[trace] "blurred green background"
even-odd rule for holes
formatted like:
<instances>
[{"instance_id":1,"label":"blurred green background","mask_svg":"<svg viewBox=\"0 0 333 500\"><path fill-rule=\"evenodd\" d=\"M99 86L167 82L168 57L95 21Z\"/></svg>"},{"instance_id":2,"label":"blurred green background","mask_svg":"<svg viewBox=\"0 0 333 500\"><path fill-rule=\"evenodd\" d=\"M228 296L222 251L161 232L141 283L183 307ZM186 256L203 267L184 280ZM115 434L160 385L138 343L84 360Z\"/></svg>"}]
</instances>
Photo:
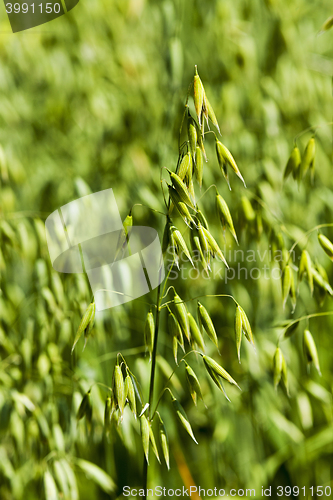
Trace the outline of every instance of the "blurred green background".
<instances>
[{"instance_id":1,"label":"blurred green background","mask_svg":"<svg viewBox=\"0 0 333 500\"><path fill-rule=\"evenodd\" d=\"M215 159L214 138L207 134L203 189L198 197L214 182L229 205L243 252L255 250L257 263L225 254L231 267L260 268L260 279L246 279L244 270L238 278L192 279L184 271L184 278L172 282L184 300L203 294L232 293L247 312L254 331L256 350L242 345L242 365L237 361L233 329L235 306L229 299L200 299L212 316L218 334L223 365L242 387L242 392L228 386L229 403L208 380L201 363L193 354L188 359L202 384L207 410L201 402L194 408L181 366L171 386L186 411L200 445L195 445L176 421L167 395L159 406L170 438L171 470L159 465L151 453L148 484L177 488L194 483L204 488L255 488L260 499L262 486L332 487L333 452L332 409L333 367L332 316L317 317L301 324L293 336L281 344L288 368L290 397L280 388L274 392L272 361L282 322L313 313L332 311L332 299L316 290L313 298L306 283L301 283L294 315L289 301L283 310L280 281L272 278L272 270L279 266L267 255L261 263L257 253L280 247L288 248L314 226L332 222L333 205L332 154L332 29L316 36L325 20L333 14L331 1L232 0L125 0L81 2L70 13L43 26L12 35L3 4L0 8L0 113L1 215L0 446L0 499L5 500L121 498L123 485L140 486L143 456L138 423L126 410L122 425L106 437L102 426L106 391L100 386L92 386L93 418L91 433L83 420L76 423L76 411L84 394L95 381L110 385L116 355L120 350L141 383L147 400L150 364L144 348L143 329L148 308L138 300L97 315L94 335L82 354L80 343L71 357L71 346L81 318L92 296L85 275L63 275L52 270L46 245L44 223L46 217L60 206L88 193L113 188L123 220L135 202L165 211L160 184L160 167L176 168L178 153L178 136L187 90L193 78L195 63L220 125L224 144L231 150L248 185L247 191L232 173L230 193ZM313 186L307 176L299 187L291 177L283 184L283 172L297 134L317 124L316 141L316 172ZM199 203L219 244L228 251L236 248L228 235L225 243L215 212L215 193L211 189ZM296 272L300 250L307 248L314 262L322 266L333 284L333 265L320 247L315 232L297 247L294 266ZM318 348L322 377L307 367L302 348L302 328L310 328ZM134 224L155 227L162 237L165 218L139 205L133 209ZM175 367L164 312L159 343L160 357ZM241 200L244 195L250 199L256 214L263 222L262 229L245 217ZM159 362L156 395L165 382L167 369ZM297 140L302 153L312 134L310 130ZM322 229L332 241L333 227ZM207 354L216 356L212 345L207 342ZM262 273L263 265L269 266L268 279ZM185 231L184 223L175 218L176 225ZM144 298L154 303L156 292ZM195 302L188 307L195 314Z\"/></svg>"}]
</instances>

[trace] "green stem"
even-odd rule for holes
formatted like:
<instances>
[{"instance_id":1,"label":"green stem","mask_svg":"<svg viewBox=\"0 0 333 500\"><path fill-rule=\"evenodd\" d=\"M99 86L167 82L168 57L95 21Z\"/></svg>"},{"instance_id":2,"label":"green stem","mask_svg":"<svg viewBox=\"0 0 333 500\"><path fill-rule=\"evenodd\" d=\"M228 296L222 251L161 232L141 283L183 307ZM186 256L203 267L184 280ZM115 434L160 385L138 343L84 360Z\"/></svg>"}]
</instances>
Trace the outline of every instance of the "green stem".
<instances>
[{"instance_id":1,"label":"green stem","mask_svg":"<svg viewBox=\"0 0 333 500\"><path fill-rule=\"evenodd\" d=\"M148 412L148 420L152 419L151 418L151 410L153 402L153 398L155 377L156 360L157 350L157 344L159 328L160 311L161 311L160 305L161 287L160 283L157 290L156 310L155 327L154 336L154 340L152 356L152 362L150 380L149 397L148 401L149 405ZM145 456L144 458L143 469L143 479L144 499L146 500L147 496L147 491L148 469L148 464Z\"/></svg>"},{"instance_id":2,"label":"green stem","mask_svg":"<svg viewBox=\"0 0 333 500\"><path fill-rule=\"evenodd\" d=\"M310 236L311 233L315 231L324 227L332 227L333 225L333 223L323 223L325 224L321 224L314 227L308 231L298 240L293 244L289 251L289 255L287 263L287 265L291 257L293 251L299 244L302 240Z\"/></svg>"}]
</instances>

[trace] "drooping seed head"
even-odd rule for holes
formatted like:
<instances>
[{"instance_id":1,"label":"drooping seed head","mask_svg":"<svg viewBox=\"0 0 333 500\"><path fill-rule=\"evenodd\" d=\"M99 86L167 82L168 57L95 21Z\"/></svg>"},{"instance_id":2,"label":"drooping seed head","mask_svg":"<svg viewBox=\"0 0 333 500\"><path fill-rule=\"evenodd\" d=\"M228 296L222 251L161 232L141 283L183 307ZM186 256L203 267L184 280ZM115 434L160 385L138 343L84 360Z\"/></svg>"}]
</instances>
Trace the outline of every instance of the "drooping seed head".
<instances>
[{"instance_id":1,"label":"drooping seed head","mask_svg":"<svg viewBox=\"0 0 333 500\"><path fill-rule=\"evenodd\" d=\"M254 348L254 340L251 326L247 316L243 308L239 305L238 306L241 317L242 330L246 338L252 345Z\"/></svg>"},{"instance_id":2,"label":"drooping seed head","mask_svg":"<svg viewBox=\"0 0 333 500\"><path fill-rule=\"evenodd\" d=\"M190 114L189 109L188 107L187 122L187 128L190 151L194 160L195 160L196 149L197 141L197 130L195 122Z\"/></svg>"},{"instance_id":3,"label":"drooping seed head","mask_svg":"<svg viewBox=\"0 0 333 500\"><path fill-rule=\"evenodd\" d=\"M326 31L330 29L333 25L333 16L330 16L323 24L319 32L318 31L318 35L321 34Z\"/></svg>"},{"instance_id":4,"label":"drooping seed head","mask_svg":"<svg viewBox=\"0 0 333 500\"><path fill-rule=\"evenodd\" d=\"M181 424L195 442L197 445L198 443L194 436L192 428L190 424L187 416L183 408L179 402L174 398L173 397L172 401L174 409L179 420Z\"/></svg>"},{"instance_id":5,"label":"drooping seed head","mask_svg":"<svg viewBox=\"0 0 333 500\"><path fill-rule=\"evenodd\" d=\"M283 356L282 363L282 381L286 391L286 392L289 397L289 389L288 378L287 367L286 362L284 357Z\"/></svg>"},{"instance_id":6,"label":"drooping seed head","mask_svg":"<svg viewBox=\"0 0 333 500\"><path fill-rule=\"evenodd\" d=\"M320 233L318 233L318 240L321 246L326 253L330 258L333 262L333 244L327 237Z\"/></svg>"},{"instance_id":7,"label":"drooping seed head","mask_svg":"<svg viewBox=\"0 0 333 500\"><path fill-rule=\"evenodd\" d=\"M208 230L204 227L203 226L203 231L205 235L213 257L217 256L216 255L220 258L227 268L229 268L228 264L219 246L216 241Z\"/></svg>"},{"instance_id":8,"label":"drooping seed head","mask_svg":"<svg viewBox=\"0 0 333 500\"><path fill-rule=\"evenodd\" d=\"M238 305L237 305L236 309L234 326L235 328L235 336L236 342L237 356L240 363L240 352L242 336L242 318L240 309Z\"/></svg>"},{"instance_id":9,"label":"drooping seed head","mask_svg":"<svg viewBox=\"0 0 333 500\"><path fill-rule=\"evenodd\" d=\"M300 177L303 178L306 174L309 168L313 170L314 169L315 153L315 140L313 136L308 142L305 148L301 162L300 173Z\"/></svg>"},{"instance_id":10,"label":"drooping seed head","mask_svg":"<svg viewBox=\"0 0 333 500\"><path fill-rule=\"evenodd\" d=\"M186 153L182 159L177 172L176 172L179 177L183 181L187 173L188 172L192 171L193 166L193 162L191 153L189 152L187 153Z\"/></svg>"},{"instance_id":11,"label":"drooping seed head","mask_svg":"<svg viewBox=\"0 0 333 500\"><path fill-rule=\"evenodd\" d=\"M125 387L123 375L121 367L117 364L115 367L114 372L114 394L115 400L118 405L121 414L123 414L123 412L125 404L126 397L125 392Z\"/></svg>"},{"instance_id":12,"label":"drooping seed head","mask_svg":"<svg viewBox=\"0 0 333 500\"><path fill-rule=\"evenodd\" d=\"M170 197L174 205L186 224L190 227L191 223L195 226L196 226L195 222L188 209L187 205L182 201L177 192L174 188L173 186L168 186L169 192Z\"/></svg>"},{"instance_id":13,"label":"drooping seed head","mask_svg":"<svg viewBox=\"0 0 333 500\"><path fill-rule=\"evenodd\" d=\"M313 363L317 371L318 371L319 375L321 375L320 365L319 363L319 359L315 342L312 335L310 331L306 329L303 334L303 338L304 352L308 363Z\"/></svg>"},{"instance_id":14,"label":"drooping seed head","mask_svg":"<svg viewBox=\"0 0 333 500\"><path fill-rule=\"evenodd\" d=\"M177 248L179 255L182 251L184 253L193 266L194 266L191 256L184 239L182 235L178 229L174 226L171 226L170 229L172 236L177 247Z\"/></svg>"},{"instance_id":15,"label":"drooping seed head","mask_svg":"<svg viewBox=\"0 0 333 500\"><path fill-rule=\"evenodd\" d=\"M209 230L209 227L208 222L203 213L198 209L198 205L197 207L197 213L196 215L199 221L203 227L207 230Z\"/></svg>"},{"instance_id":16,"label":"drooping seed head","mask_svg":"<svg viewBox=\"0 0 333 500\"><path fill-rule=\"evenodd\" d=\"M199 147L206 162L208 161L207 156L205 151L204 142L204 133L201 129L197 129L197 147Z\"/></svg>"},{"instance_id":17,"label":"drooping seed head","mask_svg":"<svg viewBox=\"0 0 333 500\"><path fill-rule=\"evenodd\" d=\"M168 316L168 330L170 334L173 338L176 338L178 342L181 346L183 349L184 345L184 341L183 338L182 329L175 315L171 312L170 312Z\"/></svg>"},{"instance_id":18,"label":"drooping seed head","mask_svg":"<svg viewBox=\"0 0 333 500\"><path fill-rule=\"evenodd\" d=\"M188 180L188 192L191 200L193 204L194 207L196 203L195 198L195 194L194 187L193 178L192 178Z\"/></svg>"},{"instance_id":19,"label":"drooping seed head","mask_svg":"<svg viewBox=\"0 0 333 500\"><path fill-rule=\"evenodd\" d=\"M112 407L112 401L110 396L109 395L106 399L104 413L104 422L105 428L107 428L109 427L111 423Z\"/></svg>"},{"instance_id":20,"label":"drooping seed head","mask_svg":"<svg viewBox=\"0 0 333 500\"><path fill-rule=\"evenodd\" d=\"M201 389L199 381L195 373L191 367L189 366L187 362L185 362L185 371L187 380L190 390L191 396L195 405L197 405L197 396L202 400L204 399L203 398Z\"/></svg>"},{"instance_id":21,"label":"drooping seed head","mask_svg":"<svg viewBox=\"0 0 333 500\"><path fill-rule=\"evenodd\" d=\"M190 342L190 332L189 321L188 319L186 306L185 304L177 293L175 293L174 298L175 315L181 327L182 331L186 337L189 342Z\"/></svg>"},{"instance_id":22,"label":"drooping seed head","mask_svg":"<svg viewBox=\"0 0 333 500\"><path fill-rule=\"evenodd\" d=\"M280 382L282 374L283 360L283 355L281 350L278 346L277 348L274 355L273 362L273 366L274 384L274 388L277 389L277 387Z\"/></svg>"},{"instance_id":23,"label":"drooping seed head","mask_svg":"<svg viewBox=\"0 0 333 500\"><path fill-rule=\"evenodd\" d=\"M196 159L194 163L194 168L195 176L199 184L200 189L202 187L203 171L203 155L201 150L198 145L196 148Z\"/></svg>"},{"instance_id":24,"label":"drooping seed head","mask_svg":"<svg viewBox=\"0 0 333 500\"><path fill-rule=\"evenodd\" d=\"M230 402L230 400L226 392L223 384L220 377L218 376L214 370L212 370L208 364L204 363L204 365L208 374L213 381L219 389L224 395L229 402Z\"/></svg>"},{"instance_id":25,"label":"drooping seed head","mask_svg":"<svg viewBox=\"0 0 333 500\"><path fill-rule=\"evenodd\" d=\"M290 266L291 265L287 265L284 270L283 277L282 290L283 306L284 308L291 289L291 285L293 278L292 270Z\"/></svg>"},{"instance_id":26,"label":"drooping seed head","mask_svg":"<svg viewBox=\"0 0 333 500\"><path fill-rule=\"evenodd\" d=\"M235 173L240 178L246 188L246 184L233 157L229 150L216 138L216 150L218 162L225 178L230 188L227 171L227 166L230 166Z\"/></svg>"},{"instance_id":27,"label":"drooping seed head","mask_svg":"<svg viewBox=\"0 0 333 500\"><path fill-rule=\"evenodd\" d=\"M297 146L295 146L288 160L284 173L284 179L285 181L292 172L292 174L294 179L298 179L298 174L301 163L301 157L299 149Z\"/></svg>"},{"instance_id":28,"label":"drooping seed head","mask_svg":"<svg viewBox=\"0 0 333 500\"><path fill-rule=\"evenodd\" d=\"M200 242L203 253L206 259L208 258L209 254L209 244L203 227L199 222L198 227L198 229L197 229Z\"/></svg>"},{"instance_id":29,"label":"drooping seed head","mask_svg":"<svg viewBox=\"0 0 333 500\"><path fill-rule=\"evenodd\" d=\"M170 469L169 447L168 437L166 429L164 423L161 418L159 414L159 434L160 442L163 454L168 470Z\"/></svg>"},{"instance_id":30,"label":"drooping seed head","mask_svg":"<svg viewBox=\"0 0 333 500\"><path fill-rule=\"evenodd\" d=\"M143 447L143 448L147 463L149 464L149 439L150 441L149 430L150 428L149 423L144 413L140 418L140 426L141 436Z\"/></svg>"},{"instance_id":31,"label":"drooping seed head","mask_svg":"<svg viewBox=\"0 0 333 500\"><path fill-rule=\"evenodd\" d=\"M199 232L196 228L192 228L191 232L190 233L190 241L192 252L193 254L198 256L202 266L207 275L209 274L209 265L204 254L204 250L202 248L199 236Z\"/></svg>"},{"instance_id":32,"label":"drooping seed head","mask_svg":"<svg viewBox=\"0 0 333 500\"><path fill-rule=\"evenodd\" d=\"M149 437L152 448L155 455L159 463L161 463L159 456L158 450L157 448L155 439L153 431L152 426L153 425L149 424Z\"/></svg>"},{"instance_id":33,"label":"drooping seed head","mask_svg":"<svg viewBox=\"0 0 333 500\"><path fill-rule=\"evenodd\" d=\"M194 318L190 312L188 312L189 323L190 327L191 338L204 353L205 350L205 346L203 338L199 328Z\"/></svg>"},{"instance_id":34,"label":"drooping seed head","mask_svg":"<svg viewBox=\"0 0 333 500\"><path fill-rule=\"evenodd\" d=\"M153 350L154 336L154 319L152 311L148 312L145 324L144 334L145 338L145 344L147 347L148 351L151 355Z\"/></svg>"},{"instance_id":35,"label":"drooping seed head","mask_svg":"<svg viewBox=\"0 0 333 500\"><path fill-rule=\"evenodd\" d=\"M317 263L316 268L312 268L313 277L314 281L314 284L318 286L318 288L328 293L329 293L329 295L333 296L333 290L329 283L328 279L327 274L324 268Z\"/></svg>"},{"instance_id":36,"label":"drooping seed head","mask_svg":"<svg viewBox=\"0 0 333 500\"><path fill-rule=\"evenodd\" d=\"M171 222L169 218L168 218L164 229L162 241L162 254L164 255L166 252L170 244L170 232Z\"/></svg>"},{"instance_id":37,"label":"drooping seed head","mask_svg":"<svg viewBox=\"0 0 333 500\"><path fill-rule=\"evenodd\" d=\"M91 397L90 399L91 390L89 390L84 396L78 409L76 419L77 417L77 421L81 420L84 416L85 418L86 416L87 422L91 423L92 412Z\"/></svg>"},{"instance_id":38,"label":"drooping seed head","mask_svg":"<svg viewBox=\"0 0 333 500\"><path fill-rule=\"evenodd\" d=\"M287 326L284 332L284 337L287 338L291 337L295 332L299 324L299 321L295 321L293 322Z\"/></svg>"},{"instance_id":39,"label":"drooping seed head","mask_svg":"<svg viewBox=\"0 0 333 500\"><path fill-rule=\"evenodd\" d=\"M178 175L170 171L169 172L171 181L180 199L186 204L193 209L195 209L195 207L193 203L190 198L186 185L184 183Z\"/></svg>"},{"instance_id":40,"label":"drooping seed head","mask_svg":"<svg viewBox=\"0 0 333 500\"><path fill-rule=\"evenodd\" d=\"M197 71L197 67L195 67L195 72L193 85L194 91L194 104L199 123L201 126L201 116L203 105L205 94L204 88L201 80L199 76Z\"/></svg>"},{"instance_id":41,"label":"drooping seed head","mask_svg":"<svg viewBox=\"0 0 333 500\"><path fill-rule=\"evenodd\" d=\"M220 130L218 122L214 111L213 108L207 98L206 96L205 106L206 106L208 118L210 119L213 124L217 129L219 133L221 133Z\"/></svg>"},{"instance_id":42,"label":"drooping seed head","mask_svg":"<svg viewBox=\"0 0 333 500\"><path fill-rule=\"evenodd\" d=\"M230 384L235 385L240 389L240 388L237 383L223 367L218 364L215 360L205 355L203 355L203 359L205 366L210 368L218 377L221 377L229 382Z\"/></svg>"},{"instance_id":43,"label":"drooping seed head","mask_svg":"<svg viewBox=\"0 0 333 500\"><path fill-rule=\"evenodd\" d=\"M230 211L227 204L220 194L219 195L217 191L216 196L216 205L217 213L221 223L223 230L227 227L238 245L238 241Z\"/></svg>"},{"instance_id":44,"label":"drooping seed head","mask_svg":"<svg viewBox=\"0 0 333 500\"><path fill-rule=\"evenodd\" d=\"M215 328L213 323L205 307L198 301L198 308L197 308L199 324L203 327L209 337L213 342L216 346L218 349L218 340Z\"/></svg>"},{"instance_id":45,"label":"drooping seed head","mask_svg":"<svg viewBox=\"0 0 333 500\"><path fill-rule=\"evenodd\" d=\"M303 250L301 256L299 268L298 273L298 280L301 281L303 277L304 273L306 273L307 277L307 278L311 292L312 295L313 291L313 280L312 263L311 258L307 250Z\"/></svg>"},{"instance_id":46,"label":"drooping seed head","mask_svg":"<svg viewBox=\"0 0 333 500\"><path fill-rule=\"evenodd\" d=\"M125 378L125 394L129 404L131 410L135 418L136 418L136 404L135 391L132 380L132 379L128 372Z\"/></svg>"},{"instance_id":47,"label":"drooping seed head","mask_svg":"<svg viewBox=\"0 0 333 500\"><path fill-rule=\"evenodd\" d=\"M93 325L95 314L95 304L93 301L88 307L83 316L77 331L73 344L71 352L73 353L75 347L82 334L86 332L86 330L89 330L89 334Z\"/></svg>"}]
</instances>

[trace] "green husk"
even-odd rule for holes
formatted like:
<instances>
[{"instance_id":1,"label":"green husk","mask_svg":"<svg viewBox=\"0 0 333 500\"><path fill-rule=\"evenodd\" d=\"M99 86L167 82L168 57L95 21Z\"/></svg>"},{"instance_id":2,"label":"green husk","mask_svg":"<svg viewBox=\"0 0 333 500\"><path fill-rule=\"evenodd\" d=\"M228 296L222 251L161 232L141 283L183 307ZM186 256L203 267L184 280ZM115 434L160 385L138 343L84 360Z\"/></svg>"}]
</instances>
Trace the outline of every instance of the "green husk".
<instances>
[{"instance_id":1,"label":"green husk","mask_svg":"<svg viewBox=\"0 0 333 500\"><path fill-rule=\"evenodd\" d=\"M164 423L158 412L159 420L159 437L164 459L168 469L169 471L170 467L169 446L169 445L167 432Z\"/></svg>"},{"instance_id":2,"label":"green husk","mask_svg":"<svg viewBox=\"0 0 333 500\"><path fill-rule=\"evenodd\" d=\"M242 196L241 200L243 211L245 218L248 222L251 222L255 220L256 216L255 212L250 201L246 196Z\"/></svg>"},{"instance_id":3,"label":"green husk","mask_svg":"<svg viewBox=\"0 0 333 500\"><path fill-rule=\"evenodd\" d=\"M240 352L242 336L242 319L241 312L239 306L237 306L236 309L234 326L235 328L235 334L236 344L237 354L239 362L240 362Z\"/></svg>"},{"instance_id":4,"label":"green husk","mask_svg":"<svg viewBox=\"0 0 333 500\"><path fill-rule=\"evenodd\" d=\"M147 347L148 351L151 357L151 355L153 350L154 336L154 317L152 311L148 312L145 324L144 334L145 340L145 344Z\"/></svg>"},{"instance_id":5,"label":"green husk","mask_svg":"<svg viewBox=\"0 0 333 500\"><path fill-rule=\"evenodd\" d=\"M86 416L87 422L91 422L92 412L91 398L90 397L91 391L89 388L89 390L84 396L78 409L76 419L77 417L77 421L81 420L84 416L85 418Z\"/></svg>"},{"instance_id":6,"label":"green husk","mask_svg":"<svg viewBox=\"0 0 333 500\"><path fill-rule=\"evenodd\" d=\"M189 321L188 319L186 306L185 304L177 293L175 293L174 298L174 305L175 315L177 319L184 334L189 342L190 342L190 332Z\"/></svg>"},{"instance_id":7,"label":"green husk","mask_svg":"<svg viewBox=\"0 0 333 500\"><path fill-rule=\"evenodd\" d=\"M289 158L285 168L284 175L284 180L286 180L292 172L292 174L294 179L298 179L298 174L301 163L301 157L299 149L297 146L295 146Z\"/></svg>"},{"instance_id":8,"label":"green husk","mask_svg":"<svg viewBox=\"0 0 333 500\"><path fill-rule=\"evenodd\" d=\"M210 368L218 377L221 377L226 380L231 384L237 386L240 390L240 388L237 383L223 367L218 364L215 360L205 355L203 355L203 359L205 366Z\"/></svg>"},{"instance_id":9,"label":"green husk","mask_svg":"<svg viewBox=\"0 0 333 500\"><path fill-rule=\"evenodd\" d=\"M177 174L182 181L183 181L187 173L187 172L192 171L193 166L193 162L191 153L189 152L187 153L186 153L182 159L178 169L177 170Z\"/></svg>"},{"instance_id":10,"label":"green husk","mask_svg":"<svg viewBox=\"0 0 333 500\"><path fill-rule=\"evenodd\" d=\"M134 415L135 419L137 414L136 411L136 404L135 391L131 376L127 373L125 380L125 395L128 401L131 410Z\"/></svg>"},{"instance_id":11,"label":"green husk","mask_svg":"<svg viewBox=\"0 0 333 500\"><path fill-rule=\"evenodd\" d=\"M319 362L319 359L315 342L312 335L310 331L306 329L303 334L303 340L304 352L308 363L313 363L320 376L321 374L320 366Z\"/></svg>"},{"instance_id":12,"label":"green husk","mask_svg":"<svg viewBox=\"0 0 333 500\"><path fill-rule=\"evenodd\" d=\"M204 352L205 351L205 347L204 340L201 333L199 328L194 318L190 312L188 312L189 323L190 327L191 338L193 342L195 342L200 349Z\"/></svg>"},{"instance_id":13,"label":"green husk","mask_svg":"<svg viewBox=\"0 0 333 500\"><path fill-rule=\"evenodd\" d=\"M178 229L174 226L170 226L170 231L177 248L178 254L182 251L186 256L193 266L194 266L191 256L184 239L182 235Z\"/></svg>"},{"instance_id":14,"label":"green husk","mask_svg":"<svg viewBox=\"0 0 333 500\"><path fill-rule=\"evenodd\" d=\"M125 387L123 375L121 367L117 364L115 367L114 372L114 392L115 400L118 405L121 414L123 414L125 403L126 398L125 391Z\"/></svg>"},{"instance_id":15,"label":"green husk","mask_svg":"<svg viewBox=\"0 0 333 500\"><path fill-rule=\"evenodd\" d=\"M223 262L228 269L230 267L229 266L219 246L216 241L208 230L204 227L203 228L203 232L205 235L207 239L213 258L217 255Z\"/></svg>"},{"instance_id":16,"label":"green husk","mask_svg":"<svg viewBox=\"0 0 333 500\"><path fill-rule=\"evenodd\" d=\"M201 150L199 146L197 146L196 149L196 159L194 163L194 172L200 188L202 187L203 171L203 155Z\"/></svg>"},{"instance_id":17,"label":"green husk","mask_svg":"<svg viewBox=\"0 0 333 500\"><path fill-rule=\"evenodd\" d=\"M188 209L186 204L182 201L176 190L171 186L168 186L169 192L170 197L174 205L186 224L190 227L191 224L196 225Z\"/></svg>"},{"instance_id":18,"label":"green husk","mask_svg":"<svg viewBox=\"0 0 333 500\"><path fill-rule=\"evenodd\" d=\"M333 262L333 244L327 237L320 233L318 233L318 240L321 246L325 252L330 258Z\"/></svg>"},{"instance_id":19,"label":"green husk","mask_svg":"<svg viewBox=\"0 0 333 500\"><path fill-rule=\"evenodd\" d=\"M88 307L86 311L83 316L77 331L73 344L71 352L73 353L74 349L76 345L83 333L85 333L85 337L87 335L86 339L85 343L85 345L87 340L88 336L91 331L93 325L95 314L95 304L93 301Z\"/></svg>"},{"instance_id":20,"label":"green husk","mask_svg":"<svg viewBox=\"0 0 333 500\"><path fill-rule=\"evenodd\" d=\"M233 157L228 149L216 138L216 150L218 162L222 172L231 190L227 172L227 168L229 165L239 178L240 178L246 188L245 182L243 178Z\"/></svg>"},{"instance_id":21,"label":"green husk","mask_svg":"<svg viewBox=\"0 0 333 500\"><path fill-rule=\"evenodd\" d=\"M313 278L312 263L311 258L307 250L303 250L301 256L299 268L298 273L298 277L299 281L301 281L303 277L304 273L308 274L307 275L307 278L311 292L312 295L313 291Z\"/></svg>"},{"instance_id":22,"label":"green husk","mask_svg":"<svg viewBox=\"0 0 333 500\"><path fill-rule=\"evenodd\" d=\"M154 434L152 429L152 425L149 425L149 436L150 442L152 446L153 451L159 463L161 463L159 456L158 450L157 448L155 439Z\"/></svg>"},{"instance_id":23,"label":"green husk","mask_svg":"<svg viewBox=\"0 0 333 500\"><path fill-rule=\"evenodd\" d=\"M177 192L181 201L193 209L195 209L195 207L191 200L187 189L186 186L180 177L176 174L170 171L169 172L170 176L172 184L173 184L174 188Z\"/></svg>"},{"instance_id":24,"label":"green husk","mask_svg":"<svg viewBox=\"0 0 333 500\"><path fill-rule=\"evenodd\" d=\"M174 409L179 420L182 425L194 441L197 445L198 443L193 433L193 431L188 419L188 418L183 408L179 402L173 397L172 401Z\"/></svg>"},{"instance_id":25,"label":"green husk","mask_svg":"<svg viewBox=\"0 0 333 500\"><path fill-rule=\"evenodd\" d=\"M280 382L282 375L283 360L284 358L281 350L278 346L277 348L274 355L273 362L273 367L274 383L274 387L276 390Z\"/></svg>"},{"instance_id":26,"label":"green husk","mask_svg":"<svg viewBox=\"0 0 333 500\"><path fill-rule=\"evenodd\" d=\"M313 136L308 142L306 146L302 157L300 169L300 178L303 178L306 174L309 168L313 171L314 167L315 153L315 140Z\"/></svg>"},{"instance_id":27,"label":"green husk","mask_svg":"<svg viewBox=\"0 0 333 500\"><path fill-rule=\"evenodd\" d=\"M201 124L201 113L202 111L205 94L204 88L201 80L199 76L197 71L197 67L195 65L195 72L193 84L194 94L194 104L199 123L200 126Z\"/></svg>"},{"instance_id":28,"label":"green husk","mask_svg":"<svg viewBox=\"0 0 333 500\"><path fill-rule=\"evenodd\" d=\"M193 253L198 252L200 261L203 268L207 275L209 274L209 266L204 254L201 244L198 230L196 228L192 228L191 232L190 233L190 240L191 248Z\"/></svg>"},{"instance_id":29,"label":"green husk","mask_svg":"<svg viewBox=\"0 0 333 500\"><path fill-rule=\"evenodd\" d=\"M186 361L185 362L185 369L187 381L190 389L191 396L195 405L197 405L197 396L202 400L204 399L203 398L201 389L199 381L195 373L191 367L190 367Z\"/></svg>"},{"instance_id":30,"label":"green husk","mask_svg":"<svg viewBox=\"0 0 333 500\"><path fill-rule=\"evenodd\" d=\"M150 431L150 427L147 419L145 415L143 413L140 418L140 426L141 436L143 448L147 463L149 464L149 451Z\"/></svg>"},{"instance_id":31,"label":"green husk","mask_svg":"<svg viewBox=\"0 0 333 500\"><path fill-rule=\"evenodd\" d=\"M218 349L218 340L214 325L205 307L198 301L198 309L197 307L198 315L199 325L201 325L204 329L209 337L213 342L216 346Z\"/></svg>"}]
</instances>

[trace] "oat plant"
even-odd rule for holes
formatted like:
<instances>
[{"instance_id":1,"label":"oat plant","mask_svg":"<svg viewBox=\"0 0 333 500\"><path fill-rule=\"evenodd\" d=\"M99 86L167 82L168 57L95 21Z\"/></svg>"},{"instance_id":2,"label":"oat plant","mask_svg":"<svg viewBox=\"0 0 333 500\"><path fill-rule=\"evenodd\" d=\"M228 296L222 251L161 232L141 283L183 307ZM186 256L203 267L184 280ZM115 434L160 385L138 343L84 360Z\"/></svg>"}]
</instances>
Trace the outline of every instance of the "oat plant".
<instances>
[{"instance_id":1,"label":"oat plant","mask_svg":"<svg viewBox=\"0 0 333 500\"><path fill-rule=\"evenodd\" d=\"M213 196L216 206L216 217L220 221L223 232L229 231L238 245L238 240L230 210L222 194L224 189L231 189L234 174L245 186L245 181L232 154L222 141L219 124L196 68L195 75L188 92L180 128L178 158L174 166L162 167L161 172L161 194L164 198L165 210L161 215L165 224L162 243L162 252L166 269L166 280L157 287L156 302L147 313L143 335L147 353L151 361L149 393L144 395L136 377L123 355L119 352L105 402L105 429L107 434L115 426L121 427L125 406L129 406L134 418L139 420L144 457L143 464L143 489L146 495L150 455L152 451L160 463L160 448L166 467L170 467L167 423L159 407L161 400L167 398L180 424L194 441L198 443L184 409L170 388L174 374L183 367L191 396L195 405L198 398L203 400L200 380L190 363L193 357L199 359L210 378L229 401L225 383L241 388L223 366L223 356L219 349L219 339L214 324L204 303L205 297L217 297L221 300L228 300L235 311L235 354L241 361L241 345L243 337L254 346L253 332L245 311L233 296L226 294L208 296L200 295L200 290L182 297L173 285L169 286L170 273L180 269L180 262L187 261L189 266L209 277L214 259L227 269L228 264L218 242L219 237L211 233L207 219L201 208L202 196ZM163 359L169 378L157 399L155 392L156 369L159 347L159 333L162 313L165 317L169 342L174 356L174 369ZM208 168L219 168L226 182L225 186L205 186L205 171L208 167L205 144L208 139L215 140L216 163ZM96 307L92 301L83 317L74 340L73 350L83 334L85 338L85 345L92 331ZM90 389L84 397L78 410L77 419L85 418L90 426L92 412ZM133 224L133 206L124 222L124 229L127 235ZM215 350L214 358L205 354L207 342L213 343ZM196 319L188 310L188 303L196 303ZM194 112L190 110L193 103Z\"/></svg>"}]
</instances>

